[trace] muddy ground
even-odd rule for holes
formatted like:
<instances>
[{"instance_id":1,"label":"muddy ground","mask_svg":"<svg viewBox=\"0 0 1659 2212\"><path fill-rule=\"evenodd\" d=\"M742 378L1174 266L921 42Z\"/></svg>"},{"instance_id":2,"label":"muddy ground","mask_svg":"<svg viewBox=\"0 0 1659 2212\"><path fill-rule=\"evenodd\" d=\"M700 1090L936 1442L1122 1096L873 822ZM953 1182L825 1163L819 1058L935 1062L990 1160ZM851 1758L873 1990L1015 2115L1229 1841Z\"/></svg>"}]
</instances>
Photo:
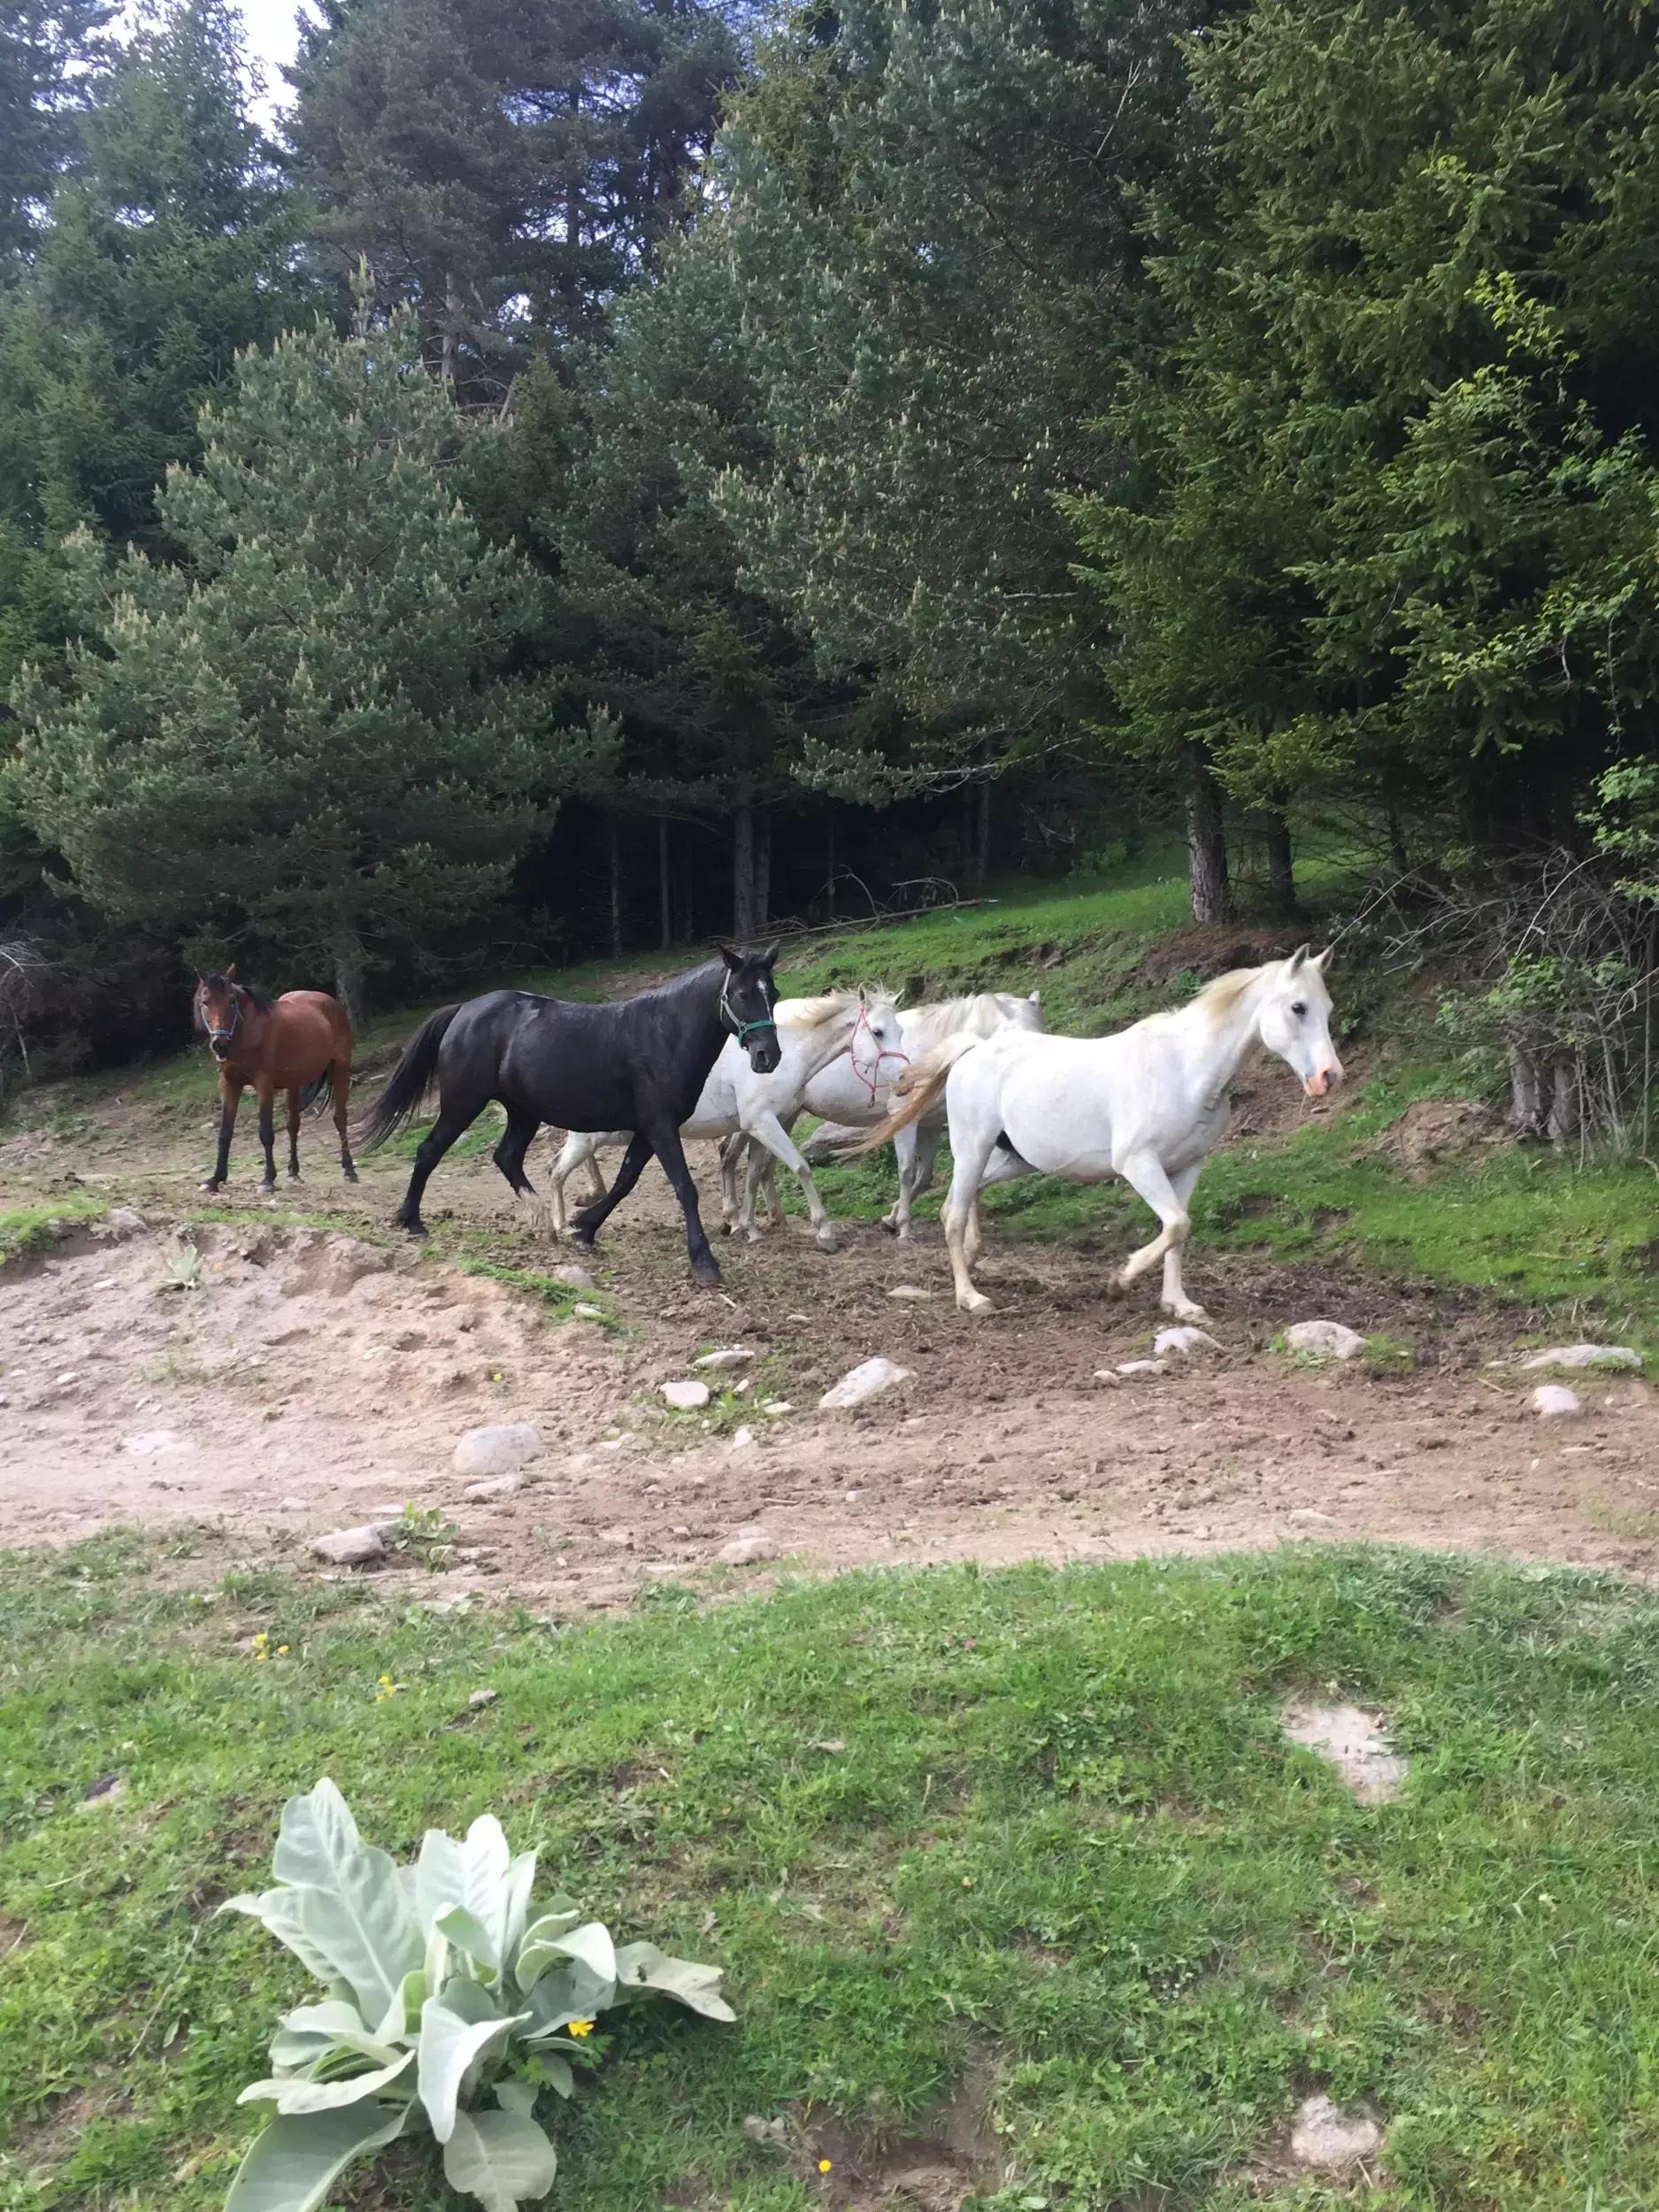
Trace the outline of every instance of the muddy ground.
<instances>
[{"instance_id":1,"label":"muddy ground","mask_svg":"<svg viewBox=\"0 0 1659 2212\"><path fill-rule=\"evenodd\" d=\"M658 1577L766 1575L773 1566L719 1569L714 1555L741 1529L808 1571L951 1560L1106 1558L1365 1537L1653 1572L1659 1565L1659 1412L1643 1379L1577 1376L1585 1417L1541 1423L1511 1362L1527 1317L1441 1292L1194 1251L1188 1278L1225 1348L1159 1377L1101 1380L1095 1371L1146 1354L1160 1317L1148 1293L1123 1304L1102 1296L1106 1256L1018 1241L1011 1224L995 1223L982 1276L1000 1310L976 1322L956 1312L935 1224L900 1248L872 1225L849 1224L838 1254L819 1254L795 1221L757 1247L724 1247L725 1294L692 1286L668 1189L655 1169L609 1227L593 1266L610 1321L551 1321L540 1300L396 1239L389 1224L407 1163L376 1158L350 1191L335 1180L326 1128L306 1125L306 1181L261 1198L246 1133L219 1223L190 1222L211 1139L206 1072L201 1114L80 1091L73 1133L44 1106L0 1144L0 1208L81 1187L141 1210L143 1228L82 1230L52 1253L0 1270L0 1542L58 1543L119 1523L207 1527L240 1558L303 1555L312 1534L414 1507L440 1509L457 1532L442 1566L392 1565L426 1596L509 1590L559 1611L619 1604ZM432 1187L428 1217L498 1240L504 1262L554 1266L569 1255L532 1240L526 1217L485 1157L446 1164ZM1269 1347L1286 1324L1319 1316L1386 1333L1418 1354L1407 1373L1296 1366ZM547 1446L511 1498L468 1503L450 1458L465 1429L503 1420L535 1422ZM701 1417L668 1415L657 1389L713 1345L751 1348L750 1394ZM915 1371L910 1382L856 1414L819 1412L818 1394L855 1363L880 1352ZM711 1156L697 1164L713 1218Z\"/></svg>"}]
</instances>

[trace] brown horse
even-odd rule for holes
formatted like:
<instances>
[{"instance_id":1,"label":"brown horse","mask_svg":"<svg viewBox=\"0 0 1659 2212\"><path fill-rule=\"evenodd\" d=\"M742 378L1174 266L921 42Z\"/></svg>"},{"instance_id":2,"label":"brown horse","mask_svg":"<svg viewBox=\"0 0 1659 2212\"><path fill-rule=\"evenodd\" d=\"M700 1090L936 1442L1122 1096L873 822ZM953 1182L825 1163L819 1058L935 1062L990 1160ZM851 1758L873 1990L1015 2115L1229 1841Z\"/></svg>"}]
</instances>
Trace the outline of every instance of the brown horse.
<instances>
[{"instance_id":1,"label":"brown horse","mask_svg":"<svg viewBox=\"0 0 1659 2212\"><path fill-rule=\"evenodd\" d=\"M265 994L236 982L234 964L223 973L198 974L194 1006L196 1025L206 1033L218 1065L221 1112L216 1168L202 1187L215 1192L225 1180L241 1093L251 1086L259 1104L259 1136L266 1161L263 1189L275 1190L273 1105L277 1090L288 1092L290 1179L299 1178L297 1140L302 1110L332 1096L344 1177L349 1183L357 1180L347 1136L352 1041L348 1017L334 998L320 992L295 990L273 1002Z\"/></svg>"}]
</instances>

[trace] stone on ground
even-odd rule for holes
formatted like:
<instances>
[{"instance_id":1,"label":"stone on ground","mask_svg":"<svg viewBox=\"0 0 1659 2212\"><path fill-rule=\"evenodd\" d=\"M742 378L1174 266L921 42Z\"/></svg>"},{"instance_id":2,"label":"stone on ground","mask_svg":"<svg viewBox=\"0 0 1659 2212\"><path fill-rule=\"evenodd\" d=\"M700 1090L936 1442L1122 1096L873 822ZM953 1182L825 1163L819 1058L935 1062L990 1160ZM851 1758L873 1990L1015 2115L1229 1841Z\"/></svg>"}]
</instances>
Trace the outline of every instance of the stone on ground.
<instances>
[{"instance_id":1,"label":"stone on ground","mask_svg":"<svg viewBox=\"0 0 1659 2212\"><path fill-rule=\"evenodd\" d=\"M1366 1349L1367 1338L1347 1325L1323 1318L1294 1324L1286 1331L1286 1346L1292 1352L1317 1357L1346 1361L1357 1356Z\"/></svg>"},{"instance_id":2,"label":"stone on ground","mask_svg":"<svg viewBox=\"0 0 1659 2212\"><path fill-rule=\"evenodd\" d=\"M461 1476L480 1479L509 1473L537 1456L543 1448L540 1431L530 1423L486 1425L465 1432L458 1440L453 1455L453 1470Z\"/></svg>"},{"instance_id":3,"label":"stone on ground","mask_svg":"<svg viewBox=\"0 0 1659 2212\"><path fill-rule=\"evenodd\" d=\"M119 1447L123 1454L140 1458L150 1458L192 1451L196 1448L193 1440L170 1429L163 1428L134 1433L122 1438Z\"/></svg>"},{"instance_id":4,"label":"stone on ground","mask_svg":"<svg viewBox=\"0 0 1659 2212\"><path fill-rule=\"evenodd\" d=\"M1333 1765L1360 1803L1387 1803L1398 1797L1409 1770L1409 1762L1394 1752L1375 1717L1352 1705L1327 1706L1293 1700L1281 1709L1281 1725L1291 1740L1318 1754Z\"/></svg>"},{"instance_id":5,"label":"stone on ground","mask_svg":"<svg viewBox=\"0 0 1659 2212\"><path fill-rule=\"evenodd\" d=\"M1119 1363L1115 1369L1096 1371L1097 1376L1105 1379L1110 1376L1133 1377L1146 1375L1162 1375L1168 1371L1167 1361L1158 1358L1142 1358Z\"/></svg>"},{"instance_id":6,"label":"stone on ground","mask_svg":"<svg viewBox=\"0 0 1659 2212\"><path fill-rule=\"evenodd\" d=\"M383 1560L387 1554L380 1529L370 1524L354 1528L329 1532L312 1539L311 1548L313 1553L329 1563L342 1566L364 1565Z\"/></svg>"},{"instance_id":7,"label":"stone on ground","mask_svg":"<svg viewBox=\"0 0 1659 2212\"><path fill-rule=\"evenodd\" d=\"M124 1207L117 1207L112 1209L105 1218L105 1228L118 1236L123 1236L144 1233L148 1225L144 1217L134 1209Z\"/></svg>"},{"instance_id":8,"label":"stone on ground","mask_svg":"<svg viewBox=\"0 0 1659 2212\"><path fill-rule=\"evenodd\" d=\"M732 1441L732 1448L734 1452L754 1447L756 1440L754 1430L747 1425L742 1425L736 1431Z\"/></svg>"},{"instance_id":9,"label":"stone on ground","mask_svg":"<svg viewBox=\"0 0 1659 2212\"><path fill-rule=\"evenodd\" d=\"M1579 1416L1583 1410L1582 1402L1575 1392L1564 1385L1541 1385L1534 1389L1530 1402L1532 1410L1542 1418L1571 1418Z\"/></svg>"},{"instance_id":10,"label":"stone on ground","mask_svg":"<svg viewBox=\"0 0 1659 2212\"><path fill-rule=\"evenodd\" d=\"M578 1302L572 1307L572 1317L586 1321L599 1321L604 1318L603 1309L588 1302Z\"/></svg>"},{"instance_id":11,"label":"stone on ground","mask_svg":"<svg viewBox=\"0 0 1659 2212\"><path fill-rule=\"evenodd\" d=\"M914 1371L901 1366L883 1356L878 1356L860 1363L822 1394L818 1402L820 1409L830 1410L852 1409L892 1387L912 1378Z\"/></svg>"},{"instance_id":12,"label":"stone on ground","mask_svg":"<svg viewBox=\"0 0 1659 2212\"><path fill-rule=\"evenodd\" d=\"M679 1410L694 1410L708 1406L711 1395L709 1385L691 1379L668 1381L660 1386L661 1394L669 1406Z\"/></svg>"},{"instance_id":13,"label":"stone on ground","mask_svg":"<svg viewBox=\"0 0 1659 2212\"><path fill-rule=\"evenodd\" d=\"M692 1363L698 1369L707 1371L726 1371L741 1366L752 1361L755 1356L752 1350L738 1346L716 1349L696 1358Z\"/></svg>"},{"instance_id":14,"label":"stone on ground","mask_svg":"<svg viewBox=\"0 0 1659 2212\"><path fill-rule=\"evenodd\" d=\"M1340 2107L1321 2093L1307 2098L1299 2108L1294 2120L1290 2147L1293 2157L1302 2165L1329 2170L1343 2169L1375 2154L1381 2147L1384 2134L1377 2121L1361 2107Z\"/></svg>"},{"instance_id":15,"label":"stone on ground","mask_svg":"<svg viewBox=\"0 0 1659 2212\"><path fill-rule=\"evenodd\" d=\"M1205 1330L1191 1324L1161 1329L1154 1339L1153 1352L1155 1361L1171 1354L1187 1356L1207 1351L1219 1351L1222 1348L1217 1340Z\"/></svg>"},{"instance_id":16,"label":"stone on ground","mask_svg":"<svg viewBox=\"0 0 1659 2212\"><path fill-rule=\"evenodd\" d=\"M511 1495L523 1487L522 1478L514 1472L469 1484L463 1492L464 1499L469 1502L488 1502Z\"/></svg>"},{"instance_id":17,"label":"stone on ground","mask_svg":"<svg viewBox=\"0 0 1659 2212\"><path fill-rule=\"evenodd\" d=\"M1582 1343L1544 1349L1525 1358L1521 1363L1525 1370L1559 1367L1572 1369L1600 1367L1637 1371L1644 1365L1642 1356L1631 1347Z\"/></svg>"},{"instance_id":18,"label":"stone on ground","mask_svg":"<svg viewBox=\"0 0 1659 2212\"><path fill-rule=\"evenodd\" d=\"M928 1301L933 1296L933 1292L922 1286L906 1283L892 1286L887 1294L892 1299L912 1301Z\"/></svg>"},{"instance_id":19,"label":"stone on ground","mask_svg":"<svg viewBox=\"0 0 1659 2212\"><path fill-rule=\"evenodd\" d=\"M580 1289L591 1289L595 1286L593 1274L585 1265L575 1262L566 1262L555 1266L549 1271L552 1279L570 1287Z\"/></svg>"},{"instance_id":20,"label":"stone on ground","mask_svg":"<svg viewBox=\"0 0 1659 2212\"><path fill-rule=\"evenodd\" d=\"M741 1529L718 1550L716 1556L718 1563L736 1565L745 1565L774 1559L780 1555L778 1541L761 1529Z\"/></svg>"}]
</instances>

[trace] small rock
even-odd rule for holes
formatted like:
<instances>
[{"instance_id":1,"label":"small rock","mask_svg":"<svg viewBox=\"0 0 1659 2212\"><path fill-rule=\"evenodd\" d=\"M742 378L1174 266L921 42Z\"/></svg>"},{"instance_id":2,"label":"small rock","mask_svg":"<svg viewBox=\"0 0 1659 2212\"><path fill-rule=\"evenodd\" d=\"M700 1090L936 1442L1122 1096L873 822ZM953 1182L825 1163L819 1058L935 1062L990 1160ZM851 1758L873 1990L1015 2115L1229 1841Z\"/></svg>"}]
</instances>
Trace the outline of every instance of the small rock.
<instances>
[{"instance_id":1,"label":"small rock","mask_svg":"<svg viewBox=\"0 0 1659 2212\"><path fill-rule=\"evenodd\" d=\"M511 1472L537 1456L543 1448L540 1431L530 1423L486 1425L465 1432L458 1440L451 1461L455 1472L464 1477L486 1478Z\"/></svg>"},{"instance_id":2,"label":"small rock","mask_svg":"<svg viewBox=\"0 0 1659 2212\"><path fill-rule=\"evenodd\" d=\"M781 2116L767 2119L752 2114L746 2116L743 2123L744 2133L751 2142L763 2147L782 2148L787 2146L787 2123Z\"/></svg>"},{"instance_id":3,"label":"small rock","mask_svg":"<svg viewBox=\"0 0 1659 2212\"><path fill-rule=\"evenodd\" d=\"M464 1499L469 1502L488 1502L511 1495L523 1487L522 1478L516 1474L507 1474L468 1485L463 1492Z\"/></svg>"},{"instance_id":4,"label":"small rock","mask_svg":"<svg viewBox=\"0 0 1659 2212\"><path fill-rule=\"evenodd\" d=\"M1217 1340L1204 1330L1190 1324L1162 1329L1156 1335L1153 1347L1154 1359L1161 1359L1170 1354L1191 1355L1205 1351L1220 1351L1222 1348Z\"/></svg>"},{"instance_id":5,"label":"small rock","mask_svg":"<svg viewBox=\"0 0 1659 2212\"><path fill-rule=\"evenodd\" d=\"M1294 1523L1336 1525L1336 1517L1318 1509L1309 1508L1297 1508L1290 1510L1286 1517Z\"/></svg>"},{"instance_id":6,"label":"small rock","mask_svg":"<svg viewBox=\"0 0 1659 2212\"><path fill-rule=\"evenodd\" d=\"M55 1379L56 1385L60 1387L68 1387L75 1385L81 1379L77 1371L67 1371L58 1375Z\"/></svg>"},{"instance_id":7,"label":"small rock","mask_svg":"<svg viewBox=\"0 0 1659 2212\"><path fill-rule=\"evenodd\" d=\"M794 1409L791 1402L780 1399L769 1401L759 1409L766 1416L780 1417L789 1414Z\"/></svg>"},{"instance_id":8,"label":"small rock","mask_svg":"<svg viewBox=\"0 0 1659 2212\"><path fill-rule=\"evenodd\" d=\"M481 1687L470 1694L467 1700L468 1709L475 1710L483 1709L496 1701L499 1694L494 1688Z\"/></svg>"},{"instance_id":9,"label":"small rock","mask_svg":"<svg viewBox=\"0 0 1659 2212\"><path fill-rule=\"evenodd\" d=\"M671 1407L681 1410L695 1410L706 1406L710 1402L711 1394L708 1385L698 1380L681 1379L668 1382L660 1386L661 1395Z\"/></svg>"},{"instance_id":10,"label":"small rock","mask_svg":"<svg viewBox=\"0 0 1659 2212\"><path fill-rule=\"evenodd\" d=\"M94 1782L84 1793L80 1810L102 1809L116 1804L125 1794L127 1786L124 1778L111 1773Z\"/></svg>"},{"instance_id":11,"label":"small rock","mask_svg":"<svg viewBox=\"0 0 1659 2212\"><path fill-rule=\"evenodd\" d=\"M743 1425L739 1428L733 1438L732 1448L734 1452L752 1448L756 1441L755 1433L750 1426Z\"/></svg>"},{"instance_id":12,"label":"small rock","mask_svg":"<svg viewBox=\"0 0 1659 2212\"><path fill-rule=\"evenodd\" d=\"M1559 1385L1541 1385L1534 1389L1530 1402L1533 1412L1545 1418L1569 1418L1579 1416L1583 1410L1582 1402L1573 1389Z\"/></svg>"},{"instance_id":13,"label":"small rock","mask_svg":"<svg viewBox=\"0 0 1659 2212\"><path fill-rule=\"evenodd\" d=\"M1366 1348L1367 1338L1344 1325L1322 1318L1294 1325L1285 1332L1286 1345L1290 1351L1310 1356L1347 1361L1363 1352Z\"/></svg>"},{"instance_id":14,"label":"small rock","mask_svg":"<svg viewBox=\"0 0 1659 2212\"><path fill-rule=\"evenodd\" d=\"M311 1548L315 1555L334 1565L350 1566L368 1564L382 1560L386 1555L384 1540L378 1526L365 1525L327 1533L312 1540Z\"/></svg>"},{"instance_id":15,"label":"small rock","mask_svg":"<svg viewBox=\"0 0 1659 2212\"><path fill-rule=\"evenodd\" d=\"M308 1502L300 1497L289 1494L283 1497L278 1501L280 1510L303 1510Z\"/></svg>"},{"instance_id":16,"label":"small rock","mask_svg":"<svg viewBox=\"0 0 1659 2212\"><path fill-rule=\"evenodd\" d=\"M1630 1347L1579 1343L1542 1350L1527 1357L1520 1363L1525 1371L1554 1366L1572 1369L1601 1367L1638 1371L1645 1364L1641 1355Z\"/></svg>"},{"instance_id":17,"label":"small rock","mask_svg":"<svg viewBox=\"0 0 1659 2212\"><path fill-rule=\"evenodd\" d=\"M553 1267L549 1271L552 1279L570 1287L580 1289L591 1289L595 1287L595 1278L586 1266L579 1263L568 1262Z\"/></svg>"},{"instance_id":18,"label":"small rock","mask_svg":"<svg viewBox=\"0 0 1659 2212\"><path fill-rule=\"evenodd\" d=\"M624 1526L614 1526L598 1532L598 1541L614 1548L632 1550L635 1541L634 1531Z\"/></svg>"},{"instance_id":19,"label":"small rock","mask_svg":"<svg viewBox=\"0 0 1659 2212\"><path fill-rule=\"evenodd\" d=\"M145 1217L135 1210L127 1207L118 1207L111 1210L106 1218L106 1225L109 1229L122 1236L143 1233L149 1226Z\"/></svg>"},{"instance_id":20,"label":"small rock","mask_svg":"<svg viewBox=\"0 0 1659 2212\"><path fill-rule=\"evenodd\" d=\"M192 1441L173 1431L163 1428L136 1433L120 1439L119 1448L124 1454L139 1458L149 1458L193 1450L195 1447Z\"/></svg>"},{"instance_id":21,"label":"small rock","mask_svg":"<svg viewBox=\"0 0 1659 2212\"><path fill-rule=\"evenodd\" d=\"M761 1531L740 1531L718 1549L716 1555L718 1563L734 1565L747 1565L773 1559L780 1555L780 1548L776 1540Z\"/></svg>"},{"instance_id":22,"label":"small rock","mask_svg":"<svg viewBox=\"0 0 1659 2212\"><path fill-rule=\"evenodd\" d=\"M1326 2170L1341 2170L1375 2154L1381 2147L1384 2134L1376 2120L1361 2107L1339 2107L1322 2093L1305 2099L1294 2116L1290 2147L1293 2157L1302 2165Z\"/></svg>"},{"instance_id":23,"label":"small rock","mask_svg":"<svg viewBox=\"0 0 1659 2212\"><path fill-rule=\"evenodd\" d=\"M1120 1363L1114 1371L1096 1371L1097 1379L1103 1379L1110 1372L1119 1376L1161 1375L1169 1371L1167 1361L1157 1358L1143 1358Z\"/></svg>"},{"instance_id":24,"label":"small rock","mask_svg":"<svg viewBox=\"0 0 1659 2212\"><path fill-rule=\"evenodd\" d=\"M104 1277L95 1281L92 1286L96 1291L108 1291L119 1287L118 1279L111 1277Z\"/></svg>"},{"instance_id":25,"label":"small rock","mask_svg":"<svg viewBox=\"0 0 1659 2212\"><path fill-rule=\"evenodd\" d=\"M1294 1700L1281 1709L1280 1723L1290 1740L1315 1751L1334 1765L1360 1803L1380 1804L1397 1799L1409 1770L1409 1762L1394 1753L1375 1717L1354 1706L1323 1706Z\"/></svg>"},{"instance_id":26,"label":"small rock","mask_svg":"<svg viewBox=\"0 0 1659 2212\"><path fill-rule=\"evenodd\" d=\"M818 1399L819 1409L830 1410L851 1409L913 1377L914 1371L902 1367L879 1355L858 1363Z\"/></svg>"},{"instance_id":27,"label":"small rock","mask_svg":"<svg viewBox=\"0 0 1659 2212\"><path fill-rule=\"evenodd\" d=\"M698 1357L692 1363L699 1369L708 1371L725 1371L741 1366L752 1361L755 1356L751 1349L733 1347L717 1349Z\"/></svg>"},{"instance_id":28,"label":"small rock","mask_svg":"<svg viewBox=\"0 0 1659 2212\"><path fill-rule=\"evenodd\" d=\"M599 1321L604 1318L603 1310L588 1302L579 1302L572 1308L572 1317L586 1321Z\"/></svg>"},{"instance_id":29,"label":"small rock","mask_svg":"<svg viewBox=\"0 0 1659 2212\"><path fill-rule=\"evenodd\" d=\"M924 1287L910 1284L900 1284L890 1288L887 1294L890 1298L912 1301L928 1301L933 1296L933 1293Z\"/></svg>"}]
</instances>

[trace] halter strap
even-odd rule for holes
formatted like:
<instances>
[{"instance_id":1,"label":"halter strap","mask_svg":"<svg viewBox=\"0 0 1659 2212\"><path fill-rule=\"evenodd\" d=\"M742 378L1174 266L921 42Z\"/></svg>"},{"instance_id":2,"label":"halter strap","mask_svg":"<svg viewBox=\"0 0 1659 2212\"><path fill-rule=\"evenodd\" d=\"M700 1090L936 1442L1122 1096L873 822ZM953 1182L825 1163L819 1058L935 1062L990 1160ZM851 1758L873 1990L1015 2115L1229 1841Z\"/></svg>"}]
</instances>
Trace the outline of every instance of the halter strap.
<instances>
[{"instance_id":1,"label":"halter strap","mask_svg":"<svg viewBox=\"0 0 1659 2212\"><path fill-rule=\"evenodd\" d=\"M719 1003L719 1011L729 1031L741 1044L751 1031L768 1029L777 1030L776 1021L771 1016L746 1022L739 1022L728 997L730 977L729 972L723 980Z\"/></svg>"},{"instance_id":2,"label":"halter strap","mask_svg":"<svg viewBox=\"0 0 1659 2212\"><path fill-rule=\"evenodd\" d=\"M846 1052L854 1073L869 1092L871 1105L874 1106L881 1083L880 1074L881 1062L891 1056L908 1067L911 1064L910 1056L900 1048L877 1047L873 1061L869 1064L870 1073L858 1063L856 1045L860 1031L868 1032L873 1043L875 1035L869 1021L867 1006L861 1003L859 1016Z\"/></svg>"},{"instance_id":3,"label":"halter strap","mask_svg":"<svg viewBox=\"0 0 1659 2212\"><path fill-rule=\"evenodd\" d=\"M239 1026L242 1010L241 999L236 987L233 985L231 993L234 1010L233 1020L227 1028L217 1028L204 1022L204 1026L211 1041L217 1042L227 1041L234 1035Z\"/></svg>"}]
</instances>

